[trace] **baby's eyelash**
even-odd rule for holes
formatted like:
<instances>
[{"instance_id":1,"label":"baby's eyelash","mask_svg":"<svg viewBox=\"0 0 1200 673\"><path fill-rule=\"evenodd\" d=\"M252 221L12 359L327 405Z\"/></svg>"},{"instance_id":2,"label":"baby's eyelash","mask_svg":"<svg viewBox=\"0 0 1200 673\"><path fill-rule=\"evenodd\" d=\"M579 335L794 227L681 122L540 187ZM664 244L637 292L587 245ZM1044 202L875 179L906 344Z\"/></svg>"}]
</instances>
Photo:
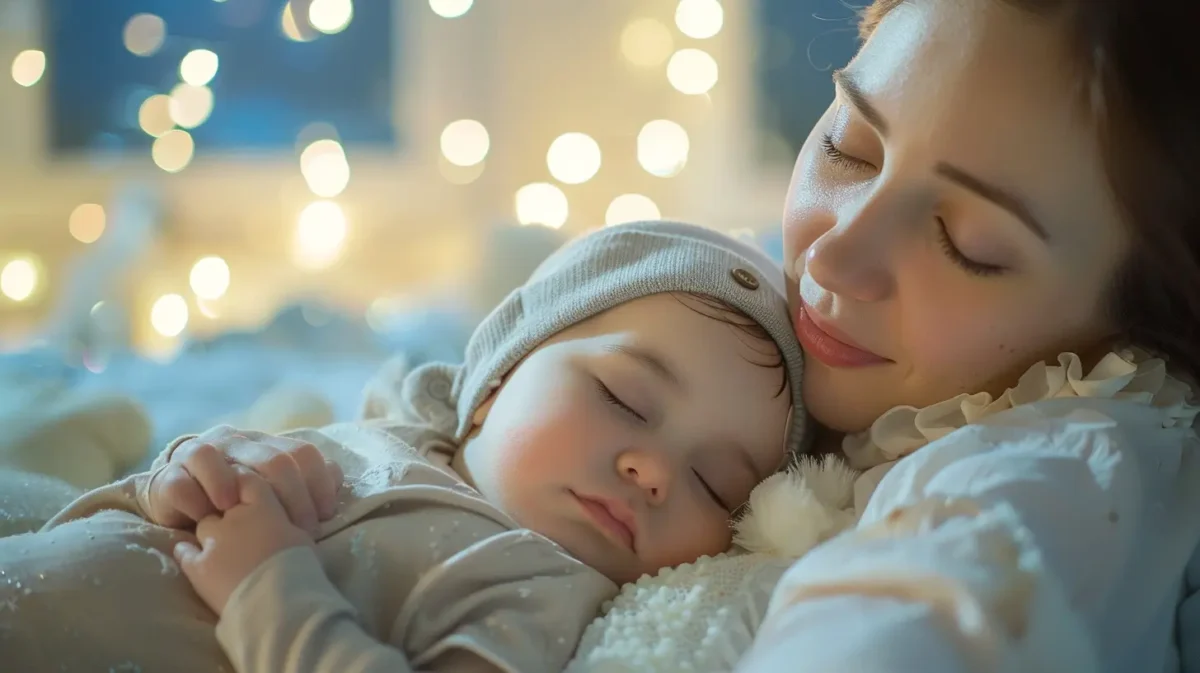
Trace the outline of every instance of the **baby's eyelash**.
<instances>
[{"instance_id":1,"label":"baby's eyelash","mask_svg":"<svg viewBox=\"0 0 1200 673\"><path fill-rule=\"evenodd\" d=\"M605 401L637 419L639 421L645 423L647 419L615 395L609 387L599 378L595 378L594 380L597 387Z\"/></svg>"}]
</instances>

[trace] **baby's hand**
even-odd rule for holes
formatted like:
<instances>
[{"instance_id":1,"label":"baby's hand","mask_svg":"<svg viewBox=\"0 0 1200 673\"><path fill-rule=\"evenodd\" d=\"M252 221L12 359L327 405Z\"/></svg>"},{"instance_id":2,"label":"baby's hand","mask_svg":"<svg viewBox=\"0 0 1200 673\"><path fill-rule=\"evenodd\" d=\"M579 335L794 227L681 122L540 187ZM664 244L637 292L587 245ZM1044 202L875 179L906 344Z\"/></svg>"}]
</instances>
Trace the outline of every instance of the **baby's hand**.
<instances>
[{"instance_id":1,"label":"baby's hand","mask_svg":"<svg viewBox=\"0 0 1200 673\"><path fill-rule=\"evenodd\" d=\"M313 545L311 537L292 523L269 484L256 474L244 468L237 468L236 480L240 502L222 515L208 516L197 525L196 534L199 547L188 542L180 542L174 549L174 554L184 574L200 596L218 615L222 613L231 594L256 568L276 554L289 548Z\"/></svg>"},{"instance_id":2,"label":"baby's hand","mask_svg":"<svg viewBox=\"0 0 1200 673\"><path fill-rule=\"evenodd\" d=\"M188 527L211 515L227 511L238 503L238 487L235 467L240 465L252 470L268 482L292 521L298 526L315 533L318 522L333 516L343 476L338 464L326 460L312 444L289 438L248 431L239 431L227 426L218 426L197 437L187 440L174 449L167 463L152 475L147 492L147 515L156 524L177 528Z\"/></svg>"}]
</instances>

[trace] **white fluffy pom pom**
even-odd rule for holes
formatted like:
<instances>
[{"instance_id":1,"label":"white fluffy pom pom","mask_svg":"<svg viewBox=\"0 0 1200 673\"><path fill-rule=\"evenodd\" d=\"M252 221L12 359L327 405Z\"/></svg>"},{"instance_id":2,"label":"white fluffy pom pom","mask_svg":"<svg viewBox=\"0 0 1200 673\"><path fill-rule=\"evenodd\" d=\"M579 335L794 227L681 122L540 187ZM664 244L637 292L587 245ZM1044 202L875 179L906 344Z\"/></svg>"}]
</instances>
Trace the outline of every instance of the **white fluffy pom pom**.
<instances>
[{"instance_id":1,"label":"white fluffy pom pom","mask_svg":"<svg viewBox=\"0 0 1200 673\"><path fill-rule=\"evenodd\" d=\"M757 486L750 496L747 513L736 523L734 543L749 551L793 558L801 556L818 544L851 525L855 514L851 511L853 482L857 474L835 456L830 455L819 460L803 456L786 471L772 476Z\"/></svg>"}]
</instances>

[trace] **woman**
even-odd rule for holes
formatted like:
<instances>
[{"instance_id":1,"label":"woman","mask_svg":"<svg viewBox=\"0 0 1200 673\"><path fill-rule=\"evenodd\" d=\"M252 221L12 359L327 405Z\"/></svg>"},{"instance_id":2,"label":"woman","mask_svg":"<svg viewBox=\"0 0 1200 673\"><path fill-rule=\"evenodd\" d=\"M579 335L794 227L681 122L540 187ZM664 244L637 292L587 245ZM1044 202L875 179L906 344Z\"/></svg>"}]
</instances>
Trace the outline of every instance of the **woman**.
<instances>
[{"instance_id":1,"label":"woman","mask_svg":"<svg viewBox=\"0 0 1200 673\"><path fill-rule=\"evenodd\" d=\"M1200 459L1186 387L1145 352L1168 357L1172 375L1191 381L1200 373L1200 265L1200 59L1191 46L1200 6L1175 0L876 0L863 15L864 47L836 77L837 96L799 154L786 207L784 234L797 331L806 352L805 401L863 475L857 494L867 505L859 530L824 546L795 565L775 592L772 612L742 670L844 671L1045 670L1165 671L1180 667L1172 637L1185 564L1200 535Z\"/></svg>"}]
</instances>

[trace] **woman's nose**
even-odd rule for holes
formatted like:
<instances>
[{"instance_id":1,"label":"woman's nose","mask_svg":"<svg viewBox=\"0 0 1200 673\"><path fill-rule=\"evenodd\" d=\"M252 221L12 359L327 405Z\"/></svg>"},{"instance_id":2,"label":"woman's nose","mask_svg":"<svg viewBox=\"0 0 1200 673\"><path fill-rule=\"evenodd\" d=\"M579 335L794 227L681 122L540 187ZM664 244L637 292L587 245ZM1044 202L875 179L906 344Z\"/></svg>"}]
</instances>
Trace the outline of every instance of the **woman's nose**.
<instances>
[{"instance_id":1,"label":"woman's nose","mask_svg":"<svg viewBox=\"0 0 1200 673\"><path fill-rule=\"evenodd\" d=\"M883 203L873 200L852 211L839 213L838 222L818 237L805 252L805 272L820 286L831 293L861 302L873 302L885 300L893 292L893 274L889 263L893 256L893 250L899 243L896 228L888 226L888 220L897 216L884 212Z\"/></svg>"}]
</instances>

